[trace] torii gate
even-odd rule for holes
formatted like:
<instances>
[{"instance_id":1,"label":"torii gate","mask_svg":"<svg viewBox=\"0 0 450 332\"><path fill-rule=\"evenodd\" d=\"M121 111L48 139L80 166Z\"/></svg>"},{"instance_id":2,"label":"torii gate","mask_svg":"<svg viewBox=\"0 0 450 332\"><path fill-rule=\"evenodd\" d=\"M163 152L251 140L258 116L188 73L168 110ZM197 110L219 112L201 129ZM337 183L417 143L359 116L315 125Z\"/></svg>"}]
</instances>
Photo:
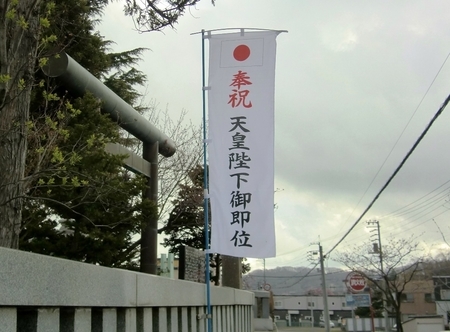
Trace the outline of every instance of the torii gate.
<instances>
[{"instance_id":1,"label":"torii gate","mask_svg":"<svg viewBox=\"0 0 450 332\"><path fill-rule=\"evenodd\" d=\"M102 110L110 115L113 121L117 122L119 126L143 142L143 149L142 158L125 148L117 144L107 145L107 151L111 153L130 155L125 161L127 168L134 172L144 174L148 180L148 186L142 196L151 200L157 205L158 187L158 153L166 157L172 156L176 152L175 144L170 138L154 126L127 103L79 64L65 52L61 52L57 56L51 57L43 70L47 76L58 78L72 92L81 96L88 92L103 101ZM158 217L149 219L146 227L141 230L141 248L140 271L145 273L157 274L157 237Z\"/></svg>"}]
</instances>

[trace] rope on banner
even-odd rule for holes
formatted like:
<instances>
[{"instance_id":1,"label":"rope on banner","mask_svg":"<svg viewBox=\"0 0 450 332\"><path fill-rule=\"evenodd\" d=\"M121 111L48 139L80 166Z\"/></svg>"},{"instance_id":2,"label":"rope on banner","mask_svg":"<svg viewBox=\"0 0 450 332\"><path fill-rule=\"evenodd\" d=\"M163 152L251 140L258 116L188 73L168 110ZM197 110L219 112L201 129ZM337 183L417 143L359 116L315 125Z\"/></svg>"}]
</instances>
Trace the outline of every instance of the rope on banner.
<instances>
[{"instance_id":1,"label":"rope on banner","mask_svg":"<svg viewBox=\"0 0 450 332\"><path fill-rule=\"evenodd\" d=\"M206 317L207 321L207 331L212 332L211 300L210 279L210 269L209 254L210 250L209 239L209 206L208 201L209 195L207 157L207 141L208 143L206 132L206 91L209 89L206 87L205 60L205 31L202 29L202 100L203 122L203 149L204 179L204 237L205 245L204 243L205 255L205 274L207 305L207 313ZM209 31L207 35L211 35Z\"/></svg>"}]
</instances>

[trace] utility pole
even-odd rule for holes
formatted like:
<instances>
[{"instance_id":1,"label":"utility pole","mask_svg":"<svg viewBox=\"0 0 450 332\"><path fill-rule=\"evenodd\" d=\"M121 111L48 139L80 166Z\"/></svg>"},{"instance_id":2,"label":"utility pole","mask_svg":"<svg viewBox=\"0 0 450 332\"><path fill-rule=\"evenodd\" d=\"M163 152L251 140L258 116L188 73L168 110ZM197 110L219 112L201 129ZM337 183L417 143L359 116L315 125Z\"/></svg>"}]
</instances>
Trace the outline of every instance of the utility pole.
<instances>
[{"instance_id":1,"label":"utility pole","mask_svg":"<svg viewBox=\"0 0 450 332\"><path fill-rule=\"evenodd\" d=\"M325 258L323 254L322 245L321 247L320 242L318 243L317 243L319 247L319 260L321 272L322 282L322 288L324 307L324 311L323 316L325 324L325 330L326 332L330 332L330 321L328 303L327 289L325 275L324 260ZM317 250L316 252L311 252L316 255L317 255Z\"/></svg>"},{"instance_id":2,"label":"utility pole","mask_svg":"<svg viewBox=\"0 0 450 332\"><path fill-rule=\"evenodd\" d=\"M323 293L324 309L324 314L325 328L326 332L330 332L330 321L328 304L327 291L325 275L324 260L324 259L322 247L319 243L319 255L322 279L322 289Z\"/></svg>"},{"instance_id":3,"label":"utility pole","mask_svg":"<svg viewBox=\"0 0 450 332\"><path fill-rule=\"evenodd\" d=\"M381 274L383 281L384 290L382 294L383 298L384 307L385 327L385 331L389 331L389 317L387 307L387 293L389 290L387 276L384 272L383 259L383 255L381 243L381 237L379 221L376 220L372 221L367 221L367 227L372 229L371 232L376 232L371 235L371 239L374 238L376 242L373 243L373 253L379 255Z\"/></svg>"}]
</instances>

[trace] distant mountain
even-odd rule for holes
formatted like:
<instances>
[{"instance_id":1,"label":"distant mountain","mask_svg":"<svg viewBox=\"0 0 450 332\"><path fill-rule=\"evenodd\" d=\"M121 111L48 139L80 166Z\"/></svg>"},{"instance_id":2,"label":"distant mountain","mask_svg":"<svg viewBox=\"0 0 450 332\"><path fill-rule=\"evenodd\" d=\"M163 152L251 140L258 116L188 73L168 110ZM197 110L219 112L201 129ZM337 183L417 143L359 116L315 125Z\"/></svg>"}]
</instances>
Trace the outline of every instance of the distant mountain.
<instances>
[{"instance_id":1,"label":"distant mountain","mask_svg":"<svg viewBox=\"0 0 450 332\"><path fill-rule=\"evenodd\" d=\"M255 270L243 276L243 283L245 289L253 290L262 289L265 278L266 284L269 284L274 295L322 295L321 276L320 269L315 269L310 273L311 268L303 267L278 267L274 269L259 270ZM349 272L336 268L326 268L326 275L327 292L331 295L338 295L345 294L347 289L343 281Z\"/></svg>"}]
</instances>

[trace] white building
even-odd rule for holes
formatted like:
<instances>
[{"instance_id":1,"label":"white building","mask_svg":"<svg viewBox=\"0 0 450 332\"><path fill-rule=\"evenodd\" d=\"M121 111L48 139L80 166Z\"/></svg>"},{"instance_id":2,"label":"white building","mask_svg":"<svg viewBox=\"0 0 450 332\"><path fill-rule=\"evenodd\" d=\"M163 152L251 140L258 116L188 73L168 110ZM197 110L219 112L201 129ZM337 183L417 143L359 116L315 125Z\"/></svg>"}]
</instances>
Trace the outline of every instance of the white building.
<instances>
[{"instance_id":1,"label":"white building","mask_svg":"<svg viewBox=\"0 0 450 332\"><path fill-rule=\"evenodd\" d=\"M298 323L305 320L317 322L323 319L324 303L322 296L308 296L304 295L300 296L285 295L274 295L274 315L277 320L284 320L288 321L288 325L298 325ZM330 319L338 321L342 317L351 317L351 307L346 307L345 295L328 295L328 304Z\"/></svg>"}]
</instances>

